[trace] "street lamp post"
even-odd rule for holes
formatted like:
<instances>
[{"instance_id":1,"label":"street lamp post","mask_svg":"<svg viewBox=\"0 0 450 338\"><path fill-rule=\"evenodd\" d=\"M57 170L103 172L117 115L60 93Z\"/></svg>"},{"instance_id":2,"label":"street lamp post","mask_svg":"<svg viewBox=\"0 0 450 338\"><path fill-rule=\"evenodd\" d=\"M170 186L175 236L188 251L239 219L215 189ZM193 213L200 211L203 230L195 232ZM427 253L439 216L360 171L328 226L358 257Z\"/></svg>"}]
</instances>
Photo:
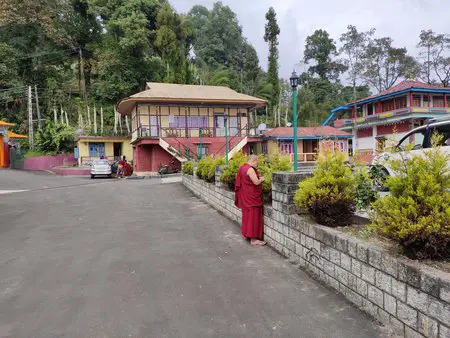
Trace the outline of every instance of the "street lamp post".
<instances>
[{"instance_id":1,"label":"street lamp post","mask_svg":"<svg viewBox=\"0 0 450 338\"><path fill-rule=\"evenodd\" d=\"M298 153L297 149L298 145L297 132L297 89L299 82L299 78L295 71L296 70L294 70L290 78L290 82L292 89L293 111L293 140L294 162L294 171L295 173L298 169Z\"/></svg>"},{"instance_id":2,"label":"street lamp post","mask_svg":"<svg viewBox=\"0 0 450 338\"><path fill-rule=\"evenodd\" d=\"M228 140L228 117L225 113L224 118L225 129L226 147L226 152L225 157L226 165L228 165L228 153L229 149Z\"/></svg>"}]
</instances>

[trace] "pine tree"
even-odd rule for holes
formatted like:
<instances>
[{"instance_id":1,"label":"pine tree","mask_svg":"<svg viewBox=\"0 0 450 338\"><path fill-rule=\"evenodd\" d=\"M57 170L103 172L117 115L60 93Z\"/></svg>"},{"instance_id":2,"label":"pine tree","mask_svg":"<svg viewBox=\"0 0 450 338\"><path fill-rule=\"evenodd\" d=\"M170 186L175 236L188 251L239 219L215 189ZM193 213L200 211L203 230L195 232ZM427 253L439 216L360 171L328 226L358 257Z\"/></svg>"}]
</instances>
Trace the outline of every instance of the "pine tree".
<instances>
[{"instance_id":1,"label":"pine tree","mask_svg":"<svg viewBox=\"0 0 450 338\"><path fill-rule=\"evenodd\" d=\"M266 15L266 20L264 40L269 43L268 72L268 81L272 87L272 93L270 101L270 107L271 111L276 111L279 100L280 92L280 87L278 73L278 60L279 56L278 47L278 36L280 33L280 29L277 22L276 17L276 13L273 7L270 7Z\"/></svg>"}]
</instances>

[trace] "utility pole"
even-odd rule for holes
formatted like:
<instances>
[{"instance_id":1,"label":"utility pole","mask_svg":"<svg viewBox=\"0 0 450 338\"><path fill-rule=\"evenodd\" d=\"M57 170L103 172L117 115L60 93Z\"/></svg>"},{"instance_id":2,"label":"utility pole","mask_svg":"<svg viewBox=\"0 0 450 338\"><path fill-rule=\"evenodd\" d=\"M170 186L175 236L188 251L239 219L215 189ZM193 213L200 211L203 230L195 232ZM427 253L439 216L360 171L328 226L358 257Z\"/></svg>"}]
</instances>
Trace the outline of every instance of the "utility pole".
<instances>
[{"instance_id":1,"label":"utility pole","mask_svg":"<svg viewBox=\"0 0 450 338\"><path fill-rule=\"evenodd\" d=\"M32 89L30 85L28 88L28 113L29 133L29 145L30 149L34 149L34 135L33 124L32 105Z\"/></svg>"},{"instance_id":2,"label":"utility pole","mask_svg":"<svg viewBox=\"0 0 450 338\"><path fill-rule=\"evenodd\" d=\"M103 135L103 107L101 107L100 112L101 125L100 127L101 131L101 135Z\"/></svg>"},{"instance_id":3,"label":"utility pole","mask_svg":"<svg viewBox=\"0 0 450 338\"><path fill-rule=\"evenodd\" d=\"M37 88L36 84L34 87L35 91L35 96L36 108L38 120L38 129L41 130L41 117L39 103Z\"/></svg>"},{"instance_id":4,"label":"utility pole","mask_svg":"<svg viewBox=\"0 0 450 338\"><path fill-rule=\"evenodd\" d=\"M94 120L93 123L94 133L97 134L97 114L96 107L94 104L94 109L93 116Z\"/></svg>"},{"instance_id":5,"label":"utility pole","mask_svg":"<svg viewBox=\"0 0 450 338\"><path fill-rule=\"evenodd\" d=\"M118 111L114 110L114 133L116 136L118 131L117 129L118 119L117 112Z\"/></svg>"}]
</instances>

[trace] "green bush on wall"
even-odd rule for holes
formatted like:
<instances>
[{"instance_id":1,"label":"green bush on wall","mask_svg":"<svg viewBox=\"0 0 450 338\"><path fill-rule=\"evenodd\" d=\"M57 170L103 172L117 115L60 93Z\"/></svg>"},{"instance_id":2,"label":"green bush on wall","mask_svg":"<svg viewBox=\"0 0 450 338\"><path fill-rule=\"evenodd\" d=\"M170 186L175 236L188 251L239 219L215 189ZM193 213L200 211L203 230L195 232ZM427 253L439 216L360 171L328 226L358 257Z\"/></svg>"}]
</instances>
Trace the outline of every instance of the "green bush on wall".
<instances>
[{"instance_id":1,"label":"green bush on wall","mask_svg":"<svg viewBox=\"0 0 450 338\"><path fill-rule=\"evenodd\" d=\"M208 156L199 161L197 168L197 176L202 179L206 181L211 183L215 181L215 170L217 166L224 165L225 161L223 157L217 157L213 158L209 156Z\"/></svg>"},{"instance_id":2,"label":"green bush on wall","mask_svg":"<svg viewBox=\"0 0 450 338\"><path fill-rule=\"evenodd\" d=\"M232 159L230 160L229 161L227 166L223 172L220 179L226 185L227 185L230 190L234 190L236 176L238 171L241 166L247 162L248 157L243 152L239 152L234 155Z\"/></svg>"},{"instance_id":3,"label":"green bush on wall","mask_svg":"<svg viewBox=\"0 0 450 338\"><path fill-rule=\"evenodd\" d=\"M292 171L292 165L290 161L289 156L285 155L281 155L278 153L269 156L267 159L262 155L259 156L259 161L258 170L261 176L263 176L265 179L263 183L263 189L266 194L272 191L272 179L273 173L277 172Z\"/></svg>"},{"instance_id":4,"label":"green bush on wall","mask_svg":"<svg viewBox=\"0 0 450 338\"><path fill-rule=\"evenodd\" d=\"M274 172L287 171L293 170L288 156L278 154L274 154L267 158L263 155L259 155L258 171L260 175L264 177L263 188L264 192L267 193L271 192L272 188L272 175ZM221 177L221 181L229 187L229 189L234 190L236 176L240 167L247 162L248 158L243 152L239 152L230 160Z\"/></svg>"},{"instance_id":5,"label":"green bush on wall","mask_svg":"<svg viewBox=\"0 0 450 338\"><path fill-rule=\"evenodd\" d=\"M182 170L183 174L188 175L193 175L194 167L194 165L192 161L188 161L184 163L183 166Z\"/></svg>"},{"instance_id":6,"label":"green bush on wall","mask_svg":"<svg viewBox=\"0 0 450 338\"><path fill-rule=\"evenodd\" d=\"M389 162L391 167L397 174L388 178L386 184L389 189L390 194L384 198L380 199L373 204L374 213L372 226L375 231L398 242L404 249L405 254L410 257L421 259L425 258L440 259L450 258L450 181L449 166L450 160L449 155L437 148L425 151L425 157L406 155Z\"/></svg>"},{"instance_id":7,"label":"green bush on wall","mask_svg":"<svg viewBox=\"0 0 450 338\"><path fill-rule=\"evenodd\" d=\"M294 197L296 204L302 208L306 208L315 220L320 224L332 227L347 225L349 224L355 208L355 203L354 180L351 170L345 163L345 154L338 152L328 151L323 154L319 155L317 168L313 176L299 183L299 187Z\"/></svg>"}]
</instances>

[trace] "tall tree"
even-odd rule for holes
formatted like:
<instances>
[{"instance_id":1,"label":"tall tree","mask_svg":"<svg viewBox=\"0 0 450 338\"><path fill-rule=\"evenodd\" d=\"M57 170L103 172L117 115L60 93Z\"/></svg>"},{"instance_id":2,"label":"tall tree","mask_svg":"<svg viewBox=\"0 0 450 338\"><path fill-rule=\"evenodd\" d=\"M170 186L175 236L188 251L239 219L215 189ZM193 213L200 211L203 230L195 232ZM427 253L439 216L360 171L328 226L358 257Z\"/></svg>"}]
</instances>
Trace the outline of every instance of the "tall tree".
<instances>
[{"instance_id":1,"label":"tall tree","mask_svg":"<svg viewBox=\"0 0 450 338\"><path fill-rule=\"evenodd\" d=\"M95 65L96 75L95 91L98 98L110 102L116 102L122 98L143 89L146 81L162 81L165 75L165 67L155 50L155 44L158 12L162 6L159 0L129 0L125 2L120 2L113 0L91 0L93 9L102 19L105 32L101 44L96 46L97 65Z\"/></svg>"},{"instance_id":2,"label":"tall tree","mask_svg":"<svg viewBox=\"0 0 450 338\"><path fill-rule=\"evenodd\" d=\"M422 62L420 66L421 70L421 74L425 81L431 84L438 80L440 84L446 87L450 85L450 34L438 34L430 30L422 30L420 36L420 41L417 47L421 49L419 55Z\"/></svg>"},{"instance_id":3,"label":"tall tree","mask_svg":"<svg viewBox=\"0 0 450 338\"><path fill-rule=\"evenodd\" d=\"M242 63L240 67L241 79L241 85L240 91L247 94L252 95L257 95L258 87L261 80L261 75L262 71L259 65L259 59L256 51L253 46L246 41L243 46L242 55Z\"/></svg>"},{"instance_id":4,"label":"tall tree","mask_svg":"<svg viewBox=\"0 0 450 338\"><path fill-rule=\"evenodd\" d=\"M227 82L233 89L240 90L241 84L241 68L242 64L244 39L242 35L242 29L238 22L236 14L227 6L225 6L220 2L216 2L211 10L206 13L207 9L201 6L196 6L187 14L187 19L193 29L193 52L195 56L195 64L198 69L203 68L196 73L204 77L200 81L205 84L209 84L207 79L212 77L205 73L218 71L222 73L223 68L227 69L229 80Z\"/></svg>"},{"instance_id":5,"label":"tall tree","mask_svg":"<svg viewBox=\"0 0 450 338\"><path fill-rule=\"evenodd\" d=\"M306 44L304 54L304 63L309 64L312 60L316 63L308 69L311 74L317 74L321 79L329 81L337 81L341 73L343 73L347 67L338 60L334 60L331 58L338 55L335 42L329 35L327 31L320 29L315 31L312 35L308 36L306 40Z\"/></svg>"},{"instance_id":6,"label":"tall tree","mask_svg":"<svg viewBox=\"0 0 450 338\"><path fill-rule=\"evenodd\" d=\"M187 58L188 52L186 44L186 34L181 17L177 14L169 4L170 3L165 3L159 11L157 17L157 25L155 46L162 59L166 64L167 68L165 79L165 82L172 83L174 82L183 84L188 81L188 76L187 72L189 71Z\"/></svg>"},{"instance_id":7,"label":"tall tree","mask_svg":"<svg viewBox=\"0 0 450 338\"><path fill-rule=\"evenodd\" d=\"M362 75L364 80L367 84L376 88L379 92L391 88L398 80L412 77L418 74L418 65L414 58L408 55L406 48L396 48L392 46L393 40L388 37L371 39L367 47L363 57L364 69Z\"/></svg>"},{"instance_id":8,"label":"tall tree","mask_svg":"<svg viewBox=\"0 0 450 338\"><path fill-rule=\"evenodd\" d=\"M355 26L349 25L347 28L347 32L342 34L340 38L342 45L339 51L341 55L344 55L344 63L348 69L349 79L353 88L353 97L352 99L355 104L354 110L357 110L356 104L357 96L357 91L356 87L358 78L362 75L363 65L362 61L369 40L376 30L372 29L367 32L359 32Z\"/></svg>"},{"instance_id":9,"label":"tall tree","mask_svg":"<svg viewBox=\"0 0 450 338\"><path fill-rule=\"evenodd\" d=\"M280 90L280 82L278 74L278 67L279 69L278 60L279 56L278 47L278 36L280 33L280 29L278 25L276 17L276 13L273 7L270 7L266 15L266 21L264 39L269 45L268 68L268 81L272 88L272 93L270 101L270 106L275 112L275 110L279 104Z\"/></svg>"}]
</instances>

